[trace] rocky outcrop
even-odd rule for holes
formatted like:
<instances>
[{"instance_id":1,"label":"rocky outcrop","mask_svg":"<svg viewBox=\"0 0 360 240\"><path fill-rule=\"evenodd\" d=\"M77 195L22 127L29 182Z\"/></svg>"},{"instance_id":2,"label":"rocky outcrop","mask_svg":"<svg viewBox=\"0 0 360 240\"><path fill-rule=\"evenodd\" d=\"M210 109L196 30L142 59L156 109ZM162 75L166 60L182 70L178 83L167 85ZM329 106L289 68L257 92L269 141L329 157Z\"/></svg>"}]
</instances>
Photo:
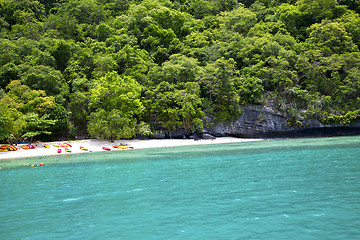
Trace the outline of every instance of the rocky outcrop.
<instances>
[{"instance_id":1,"label":"rocky outcrop","mask_svg":"<svg viewBox=\"0 0 360 240\"><path fill-rule=\"evenodd\" d=\"M360 135L360 122L350 125L337 124L329 125L323 125L320 121L303 119L299 120L301 123L301 127L289 127L287 121L287 117L281 112L262 106L251 105L249 106L243 107L243 113L237 120L231 123L220 123L204 129L203 134L209 134L218 137L230 136L239 137L261 138L265 137L269 138L276 137L301 137L324 136L335 136L356 135Z\"/></svg>"},{"instance_id":2,"label":"rocky outcrop","mask_svg":"<svg viewBox=\"0 0 360 240\"><path fill-rule=\"evenodd\" d=\"M210 116L209 121L203 125L211 127L205 127L202 132L191 133L187 132L183 129L177 129L171 132L171 137L166 129L161 129L151 135L150 138L157 139L165 139L169 138L180 139L192 139L196 140L201 139L212 139L218 137L224 137L229 136L247 138L277 138L316 137L339 136L360 135L360 122L351 125L335 124L326 125L316 120L302 119L298 119L298 127L294 126L289 126L288 121L288 117L283 113L267 107L255 105L244 106L242 114L236 121L229 123L213 123Z\"/></svg>"}]
</instances>

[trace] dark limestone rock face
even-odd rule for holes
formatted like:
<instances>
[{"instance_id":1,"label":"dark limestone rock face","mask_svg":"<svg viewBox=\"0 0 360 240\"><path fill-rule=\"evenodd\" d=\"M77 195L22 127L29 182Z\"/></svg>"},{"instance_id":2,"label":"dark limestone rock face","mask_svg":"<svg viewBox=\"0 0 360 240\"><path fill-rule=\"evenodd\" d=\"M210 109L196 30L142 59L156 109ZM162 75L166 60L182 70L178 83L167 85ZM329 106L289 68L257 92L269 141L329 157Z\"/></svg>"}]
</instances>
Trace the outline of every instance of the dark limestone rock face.
<instances>
[{"instance_id":1,"label":"dark limestone rock face","mask_svg":"<svg viewBox=\"0 0 360 240\"><path fill-rule=\"evenodd\" d=\"M261 138L265 137L269 138L276 137L310 137L333 136L360 135L360 122L351 125L337 124L325 125L316 120L300 119L301 127L289 127L286 115L278 111L262 106L249 105L243 108L243 113L236 121L229 123L220 123L204 129L204 133L206 133L218 137L230 136L237 137L244 137Z\"/></svg>"}]
</instances>

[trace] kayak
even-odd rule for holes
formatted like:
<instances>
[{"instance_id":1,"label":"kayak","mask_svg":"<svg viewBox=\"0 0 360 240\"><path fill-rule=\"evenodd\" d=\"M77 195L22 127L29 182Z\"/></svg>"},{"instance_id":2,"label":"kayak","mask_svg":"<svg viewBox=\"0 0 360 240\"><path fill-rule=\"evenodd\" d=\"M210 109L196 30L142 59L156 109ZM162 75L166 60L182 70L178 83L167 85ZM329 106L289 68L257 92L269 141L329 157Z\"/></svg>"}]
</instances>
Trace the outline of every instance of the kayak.
<instances>
[{"instance_id":1,"label":"kayak","mask_svg":"<svg viewBox=\"0 0 360 240\"><path fill-rule=\"evenodd\" d=\"M71 151L69 148L65 148L66 153L67 152L71 152Z\"/></svg>"},{"instance_id":2,"label":"kayak","mask_svg":"<svg viewBox=\"0 0 360 240\"><path fill-rule=\"evenodd\" d=\"M57 153L61 153L62 151L63 150L59 148L57 151Z\"/></svg>"},{"instance_id":3,"label":"kayak","mask_svg":"<svg viewBox=\"0 0 360 240\"><path fill-rule=\"evenodd\" d=\"M1 147L0 145L0 149L5 150L11 151L15 151L18 149L14 146L8 145L2 145Z\"/></svg>"},{"instance_id":4,"label":"kayak","mask_svg":"<svg viewBox=\"0 0 360 240\"><path fill-rule=\"evenodd\" d=\"M46 148L50 148L50 145L46 144L43 146Z\"/></svg>"},{"instance_id":5,"label":"kayak","mask_svg":"<svg viewBox=\"0 0 360 240\"><path fill-rule=\"evenodd\" d=\"M88 149L84 147L80 146L80 149L86 151L88 151Z\"/></svg>"},{"instance_id":6,"label":"kayak","mask_svg":"<svg viewBox=\"0 0 360 240\"><path fill-rule=\"evenodd\" d=\"M106 147L102 147L103 150L110 151L111 149Z\"/></svg>"},{"instance_id":7,"label":"kayak","mask_svg":"<svg viewBox=\"0 0 360 240\"><path fill-rule=\"evenodd\" d=\"M60 145L58 144L53 144L54 147L60 147Z\"/></svg>"},{"instance_id":8,"label":"kayak","mask_svg":"<svg viewBox=\"0 0 360 240\"><path fill-rule=\"evenodd\" d=\"M129 146L125 146L113 145L113 148L124 149L133 149L133 147Z\"/></svg>"},{"instance_id":9,"label":"kayak","mask_svg":"<svg viewBox=\"0 0 360 240\"><path fill-rule=\"evenodd\" d=\"M57 144L60 146L58 147L69 148L67 147L71 147L73 146L69 144L64 142L64 143Z\"/></svg>"},{"instance_id":10,"label":"kayak","mask_svg":"<svg viewBox=\"0 0 360 240\"><path fill-rule=\"evenodd\" d=\"M35 149L35 147L29 144L25 145L23 145L22 148L25 149Z\"/></svg>"}]
</instances>

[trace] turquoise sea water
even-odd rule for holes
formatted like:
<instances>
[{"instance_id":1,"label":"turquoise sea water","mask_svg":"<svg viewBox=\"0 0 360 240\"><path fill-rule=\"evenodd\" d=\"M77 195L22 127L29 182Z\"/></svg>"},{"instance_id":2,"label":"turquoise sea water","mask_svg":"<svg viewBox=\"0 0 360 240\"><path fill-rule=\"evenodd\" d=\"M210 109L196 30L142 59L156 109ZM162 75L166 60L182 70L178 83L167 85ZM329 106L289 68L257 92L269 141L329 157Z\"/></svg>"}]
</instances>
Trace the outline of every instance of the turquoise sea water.
<instances>
[{"instance_id":1,"label":"turquoise sea water","mask_svg":"<svg viewBox=\"0 0 360 240\"><path fill-rule=\"evenodd\" d=\"M229 144L210 145L95 153L27 159L2 160L0 164L3 168L0 172L0 239L37 239L205 239L360 239L360 137L278 140ZM45 162L48 167L23 167L27 163L35 163Z\"/></svg>"}]
</instances>

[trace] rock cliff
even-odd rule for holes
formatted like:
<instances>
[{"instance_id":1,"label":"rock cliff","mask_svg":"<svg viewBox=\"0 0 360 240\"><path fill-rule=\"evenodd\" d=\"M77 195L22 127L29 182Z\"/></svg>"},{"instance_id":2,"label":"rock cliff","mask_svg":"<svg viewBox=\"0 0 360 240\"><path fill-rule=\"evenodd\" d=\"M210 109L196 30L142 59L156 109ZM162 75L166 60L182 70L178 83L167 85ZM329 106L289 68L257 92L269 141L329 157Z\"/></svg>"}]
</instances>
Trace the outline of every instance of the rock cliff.
<instances>
[{"instance_id":1,"label":"rock cliff","mask_svg":"<svg viewBox=\"0 0 360 240\"><path fill-rule=\"evenodd\" d=\"M228 136L241 137L261 138L266 137L266 138L279 137L309 137L332 136L360 135L360 122L350 125L336 124L332 125L325 125L318 121L304 119L300 120L302 127L289 127L287 121L287 117L282 113L263 106L250 105L250 106L243 107L243 113L237 120L231 123L220 123L204 129L203 134L209 134L218 137Z\"/></svg>"}]
</instances>

